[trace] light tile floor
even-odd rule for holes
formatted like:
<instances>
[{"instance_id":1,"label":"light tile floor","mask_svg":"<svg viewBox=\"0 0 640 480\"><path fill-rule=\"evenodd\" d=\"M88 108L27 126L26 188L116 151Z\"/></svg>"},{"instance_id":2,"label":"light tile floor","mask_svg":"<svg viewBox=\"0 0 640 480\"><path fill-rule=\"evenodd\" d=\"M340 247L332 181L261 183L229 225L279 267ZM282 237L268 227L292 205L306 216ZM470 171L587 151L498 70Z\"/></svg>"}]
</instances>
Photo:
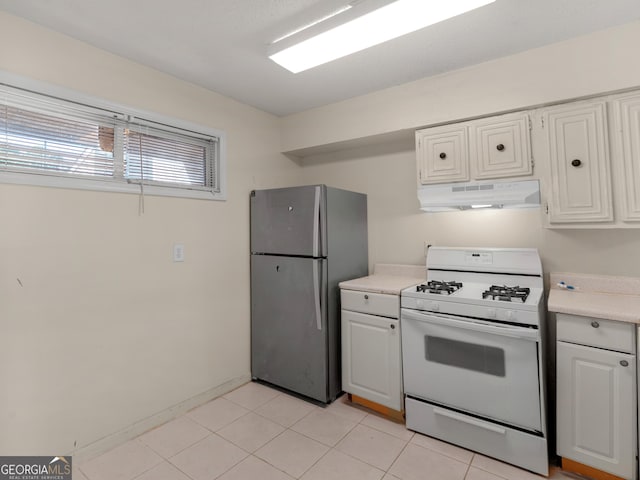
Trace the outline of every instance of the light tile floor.
<instances>
[{"instance_id":1,"label":"light tile floor","mask_svg":"<svg viewBox=\"0 0 640 480\"><path fill-rule=\"evenodd\" d=\"M74 472L73 480L289 480L294 479L315 480L543 480L541 476L408 430L404 426L349 403L345 395L325 409L256 383L249 383L184 415L146 433L98 457L81 464ZM550 478L555 480L577 478L553 468Z\"/></svg>"}]
</instances>

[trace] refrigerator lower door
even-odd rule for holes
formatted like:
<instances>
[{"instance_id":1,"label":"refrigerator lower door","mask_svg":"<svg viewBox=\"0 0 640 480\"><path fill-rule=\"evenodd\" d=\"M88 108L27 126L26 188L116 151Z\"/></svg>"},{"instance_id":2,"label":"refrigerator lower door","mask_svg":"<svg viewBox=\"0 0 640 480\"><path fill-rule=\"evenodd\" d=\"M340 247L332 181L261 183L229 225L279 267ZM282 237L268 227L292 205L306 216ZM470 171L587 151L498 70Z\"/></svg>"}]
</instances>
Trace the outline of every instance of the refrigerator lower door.
<instances>
[{"instance_id":1,"label":"refrigerator lower door","mask_svg":"<svg viewBox=\"0 0 640 480\"><path fill-rule=\"evenodd\" d=\"M260 255L251 255L251 364L253 377L270 383L322 402L328 402L328 343L325 299L326 295L326 260L309 258Z\"/></svg>"}]
</instances>

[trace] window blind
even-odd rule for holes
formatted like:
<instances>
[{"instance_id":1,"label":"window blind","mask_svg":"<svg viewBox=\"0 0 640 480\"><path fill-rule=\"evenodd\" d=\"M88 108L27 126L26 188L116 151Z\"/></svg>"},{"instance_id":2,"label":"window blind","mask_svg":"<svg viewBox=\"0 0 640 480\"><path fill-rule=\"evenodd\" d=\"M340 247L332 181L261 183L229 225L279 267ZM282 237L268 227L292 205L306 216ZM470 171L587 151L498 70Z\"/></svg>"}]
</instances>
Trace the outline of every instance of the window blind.
<instances>
[{"instance_id":1,"label":"window blind","mask_svg":"<svg viewBox=\"0 0 640 480\"><path fill-rule=\"evenodd\" d=\"M220 191L219 166L219 138L138 117L125 112L111 111L0 85L0 171L7 171L88 179L92 178L127 183L138 183L175 188L210 191L215 193Z\"/></svg>"}]
</instances>

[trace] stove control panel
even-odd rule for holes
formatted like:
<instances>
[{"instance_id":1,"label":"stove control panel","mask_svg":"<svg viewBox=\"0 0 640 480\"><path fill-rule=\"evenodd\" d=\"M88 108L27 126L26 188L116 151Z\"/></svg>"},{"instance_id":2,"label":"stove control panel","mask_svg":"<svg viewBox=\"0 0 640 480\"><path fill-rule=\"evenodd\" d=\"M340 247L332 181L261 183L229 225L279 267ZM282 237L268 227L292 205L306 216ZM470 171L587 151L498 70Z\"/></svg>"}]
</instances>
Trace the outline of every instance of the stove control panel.
<instances>
[{"instance_id":1,"label":"stove control panel","mask_svg":"<svg viewBox=\"0 0 640 480\"><path fill-rule=\"evenodd\" d=\"M465 259L465 264L470 265L491 265L493 262L493 257L492 253L488 252L475 252L469 251L465 253L464 257Z\"/></svg>"}]
</instances>

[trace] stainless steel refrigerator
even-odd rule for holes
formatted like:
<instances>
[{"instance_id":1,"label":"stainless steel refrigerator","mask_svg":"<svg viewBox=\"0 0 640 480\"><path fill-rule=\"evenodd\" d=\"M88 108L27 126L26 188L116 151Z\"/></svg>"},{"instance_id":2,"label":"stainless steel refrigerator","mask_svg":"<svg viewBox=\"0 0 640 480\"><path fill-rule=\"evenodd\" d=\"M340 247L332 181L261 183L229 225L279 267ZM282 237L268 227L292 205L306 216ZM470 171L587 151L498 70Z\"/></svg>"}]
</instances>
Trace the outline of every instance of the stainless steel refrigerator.
<instances>
[{"instance_id":1,"label":"stainless steel refrigerator","mask_svg":"<svg viewBox=\"0 0 640 480\"><path fill-rule=\"evenodd\" d=\"M250 199L251 215L251 366L253 379L277 386L323 403L332 402L341 392L339 301L338 282L367 275L368 270L367 215L367 195L318 185L308 186L252 191Z\"/></svg>"}]
</instances>

